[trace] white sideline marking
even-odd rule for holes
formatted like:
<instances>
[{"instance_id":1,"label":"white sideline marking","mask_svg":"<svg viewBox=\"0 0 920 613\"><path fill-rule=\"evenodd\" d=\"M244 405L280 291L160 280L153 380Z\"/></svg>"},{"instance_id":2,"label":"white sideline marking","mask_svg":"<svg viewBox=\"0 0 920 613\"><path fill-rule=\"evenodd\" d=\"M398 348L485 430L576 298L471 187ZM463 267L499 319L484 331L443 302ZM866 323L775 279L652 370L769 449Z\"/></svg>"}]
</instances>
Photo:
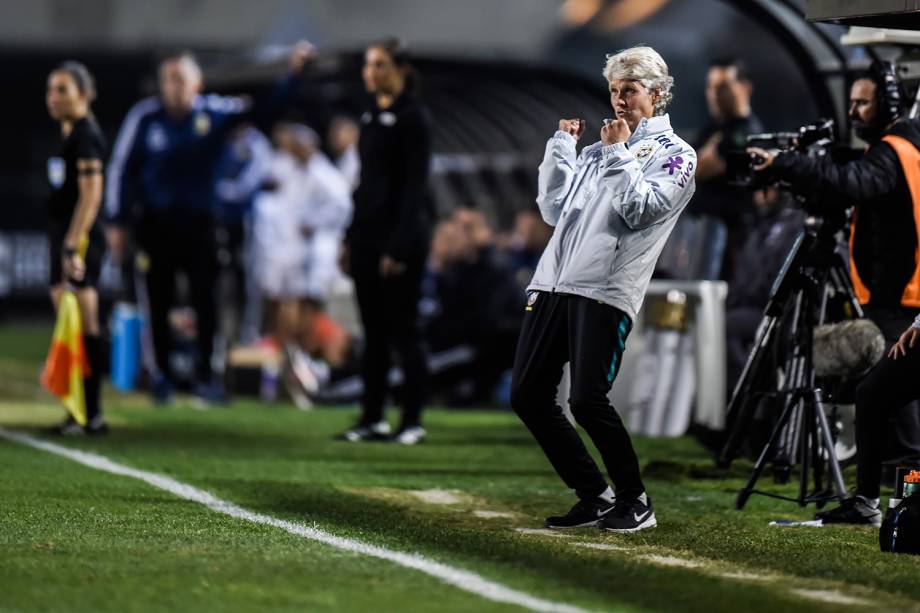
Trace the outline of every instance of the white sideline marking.
<instances>
[{"instance_id":1,"label":"white sideline marking","mask_svg":"<svg viewBox=\"0 0 920 613\"><path fill-rule=\"evenodd\" d=\"M15 442L51 453L104 472L134 478L186 500L198 503L216 512L253 523L276 527L294 535L352 552L386 560L424 573L462 590L493 601L515 605L535 611L566 613L586 613L586 610L572 605L547 600L510 588L469 571L449 566L417 554L402 553L331 534L317 528L255 512L219 498L208 492L160 474L131 468L94 453L81 451L41 440L28 435L0 428L0 438Z\"/></svg>"},{"instance_id":2,"label":"white sideline marking","mask_svg":"<svg viewBox=\"0 0 920 613\"><path fill-rule=\"evenodd\" d=\"M767 575L762 575L748 572L736 571L732 572L716 573L718 577L735 580L746 581L767 581L771 579L771 577Z\"/></svg>"},{"instance_id":3,"label":"white sideline marking","mask_svg":"<svg viewBox=\"0 0 920 613\"><path fill-rule=\"evenodd\" d=\"M459 504L463 502L463 498L454 491L433 489L431 490L409 490L406 492L422 502L429 504L444 505L448 505Z\"/></svg>"},{"instance_id":4,"label":"white sideline marking","mask_svg":"<svg viewBox=\"0 0 920 613\"><path fill-rule=\"evenodd\" d=\"M542 536L546 536L558 538L569 538L571 535L555 530L548 529L516 528L515 531L523 535Z\"/></svg>"},{"instance_id":5,"label":"white sideline marking","mask_svg":"<svg viewBox=\"0 0 920 613\"><path fill-rule=\"evenodd\" d=\"M701 562L682 558L674 556L665 555L647 554L640 557L650 562L660 565L665 566L689 568L699 568L705 565Z\"/></svg>"},{"instance_id":6,"label":"white sideline marking","mask_svg":"<svg viewBox=\"0 0 920 613\"><path fill-rule=\"evenodd\" d=\"M611 551L631 551L633 548L625 546L604 543L586 542L572 542L571 545L578 547L593 549Z\"/></svg>"},{"instance_id":7,"label":"white sideline marking","mask_svg":"<svg viewBox=\"0 0 920 613\"><path fill-rule=\"evenodd\" d=\"M791 592L806 598L812 599L834 604L866 606L872 604L864 599L849 596L835 590L792 589Z\"/></svg>"},{"instance_id":8,"label":"white sideline marking","mask_svg":"<svg viewBox=\"0 0 920 613\"><path fill-rule=\"evenodd\" d=\"M516 516L510 512L497 511L481 510L473 510L473 514L475 517L488 519L501 518L513 518Z\"/></svg>"}]
</instances>

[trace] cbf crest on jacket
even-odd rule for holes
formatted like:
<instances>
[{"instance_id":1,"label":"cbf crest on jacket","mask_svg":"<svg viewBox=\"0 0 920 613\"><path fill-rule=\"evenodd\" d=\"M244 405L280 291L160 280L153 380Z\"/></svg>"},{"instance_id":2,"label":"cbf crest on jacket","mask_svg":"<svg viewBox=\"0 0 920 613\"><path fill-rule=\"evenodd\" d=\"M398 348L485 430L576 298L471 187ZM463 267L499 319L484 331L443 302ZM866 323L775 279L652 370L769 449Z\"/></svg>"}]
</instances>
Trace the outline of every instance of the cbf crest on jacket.
<instances>
[{"instance_id":1,"label":"cbf crest on jacket","mask_svg":"<svg viewBox=\"0 0 920 613\"><path fill-rule=\"evenodd\" d=\"M601 141L587 146L576 156L574 136L559 130L547 143L544 159L539 168L537 204L545 221L556 228L541 258L528 291L558 292L591 298L618 308L634 320L640 308L658 258L679 216L695 191L696 152L673 132L667 114L642 120L627 142L604 146Z\"/></svg>"}]
</instances>

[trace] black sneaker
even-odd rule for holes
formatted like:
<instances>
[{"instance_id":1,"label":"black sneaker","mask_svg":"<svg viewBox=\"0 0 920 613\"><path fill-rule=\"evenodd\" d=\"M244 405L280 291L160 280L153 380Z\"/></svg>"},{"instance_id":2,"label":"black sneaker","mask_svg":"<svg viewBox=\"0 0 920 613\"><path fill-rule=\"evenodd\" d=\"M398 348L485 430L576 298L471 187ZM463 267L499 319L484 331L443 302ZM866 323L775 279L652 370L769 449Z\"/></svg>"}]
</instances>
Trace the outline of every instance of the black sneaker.
<instances>
[{"instance_id":1,"label":"black sneaker","mask_svg":"<svg viewBox=\"0 0 920 613\"><path fill-rule=\"evenodd\" d=\"M380 421L375 423L367 425L358 424L335 437L335 440L354 442L385 441L390 439L391 429L389 424L385 421Z\"/></svg>"},{"instance_id":2,"label":"black sneaker","mask_svg":"<svg viewBox=\"0 0 920 613\"><path fill-rule=\"evenodd\" d=\"M618 533L632 533L656 526L657 522L653 510L651 498L647 498L647 504L638 499L628 500L618 500L610 513L606 514L599 523L600 527L605 530Z\"/></svg>"},{"instance_id":3,"label":"black sneaker","mask_svg":"<svg viewBox=\"0 0 920 613\"><path fill-rule=\"evenodd\" d=\"M46 429L45 431L47 434L59 436L81 436L86 433L84 427L77 423L75 419L71 416L69 416L63 422L55 426Z\"/></svg>"},{"instance_id":4,"label":"black sneaker","mask_svg":"<svg viewBox=\"0 0 920 613\"><path fill-rule=\"evenodd\" d=\"M102 436L109 433L109 426L101 415L97 415L96 417L90 420L84 429L86 434L90 436Z\"/></svg>"},{"instance_id":5,"label":"black sneaker","mask_svg":"<svg viewBox=\"0 0 920 613\"><path fill-rule=\"evenodd\" d=\"M815 518L826 524L847 524L881 526L882 514L878 506L874 505L866 498L862 496L853 496L842 501L839 506L833 509L816 514Z\"/></svg>"},{"instance_id":6,"label":"black sneaker","mask_svg":"<svg viewBox=\"0 0 920 613\"><path fill-rule=\"evenodd\" d=\"M614 503L601 498L596 498L591 500L579 500L566 515L547 517L544 523L545 527L551 529L566 529L597 526L602 518L614 508Z\"/></svg>"}]
</instances>

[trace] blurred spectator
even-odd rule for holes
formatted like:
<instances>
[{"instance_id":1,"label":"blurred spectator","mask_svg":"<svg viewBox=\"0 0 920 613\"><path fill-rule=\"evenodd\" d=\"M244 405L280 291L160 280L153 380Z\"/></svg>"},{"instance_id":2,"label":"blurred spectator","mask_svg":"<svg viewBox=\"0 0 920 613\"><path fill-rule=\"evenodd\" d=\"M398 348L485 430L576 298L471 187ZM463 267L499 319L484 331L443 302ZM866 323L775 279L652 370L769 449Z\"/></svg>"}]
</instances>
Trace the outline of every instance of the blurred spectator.
<instances>
[{"instance_id":1,"label":"blurred spectator","mask_svg":"<svg viewBox=\"0 0 920 613\"><path fill-rule=\"evenodd\" d=\"M538 261L552 234L552 228L544 222L537 209L525 209L516 214L512 231L508 234L499 236L496 243L505 255L511 269L521 288L526 288L534 274Z\"/></svg>"},{"instance_id":2,"label":"blurred spectator","mask_svg":"<svg viewBox=\"0 0 920 613\"><path fill-rule=\"evenodd\" d=\"M730 57L712 60L707 76L706 98L710 119L694 146L698 153L698 164L696 173L697 191L687 211L694 215L708 215L721 219L727 230L727 241L721 277L727 280L732 278L736 263L755 214L750 193L745 189L728 184L725 177L727 160L730 152L743 150L747 143L747 135L763 132L762 124L751 109L752 86L744 62L737 58Z\"/></svg>"},{"instance_id":3,"label":"blurred spectator","mask_svg":"<svg viewBox=\"0 0 920 613\"><path fill-rule=\"evenodd\" d=\"M390 427L383 415L389 387L388 375L392 350L399 355L405 380L402 389L402 422L393 440L401 444L413 445L424 439L426 433L421 424L421 415L426 394L428 371L418 323L418 305L430 238L433 211L429 190L429 176L431 164L431 131L427 113L414 96L416 74L401 41L392 39L375 43L366 49L362 74L366 89L373 97L373 103L363 115L358 147L361 166L360 183L354 195L355 203L354 219L348 231L349 267L353 278L365 336L362 370L364 385L361 415L357 423L339 436L340 440L356 442L389 438Z\"/></svg>"},{"instance_id":4,"label":"blurred spectator","mask_svg":"<svg viewBox=\"0 0 920 613\"><path fill-rule=\"evenodd\" d=\"M756 205L757 219L750 232L738 259L736 270L729 288L726 306L727 378L728 394L732 393L746 362L774 282L789 252L802 230L805 216L803 210L790 207L790 197L773 186L754 192L753 199Z\"/></svg>"},{"instance_id":5,"label":"blurred spectator","mask_svg":"<svg viewBox=\"0 0 920 613\"><path fill-rule=\"evenodd\" d=\"M360 160L357 147L360 134L360 130L358 124L350 118L343 116L339 116L334 118L329 127L327 144L332 160L345 177L353 189L357 187L360 180Z\"/></svg>"},{"instance_id":6,"label":"blurred spectator","mask_svg":"<svg viewBox=\"0 0 920 613\"><path fill-rule=\"evenodd\" d=\"M224 333L229 334L236 326L241 341L246 345L257 339L260 320L259 294L250 270L251 221L253 202L268 174L272 158L272 147L267 138L257 129L251 125L246 124L237 129L232 135L217 166L215 198L215 215L217 226L218 260L227 277L221 285L225 289L222 304L234 306L236 325L225 326ZM226 338L225 342L230 343L232 338Z\"/></svg>"},{"instance_id":7,"label":"blurred spectator","mask_svg":"<svg viewBox=\"0 0 920 613\"><path fill-rule=\"evenodd\" d=\"M470 209L460 209L450 218L440 223L436 229L425 287L425 338L432 350L438 352L465 345L473 349L473 360L457 370L452 378L459 381L450 394L448 403L466 405L489 402L501 375L510 368L522 318L525 299L523 289L516 281L513 270L500 258L495 248L494 235L481 212Z\"/></svg>"},{"instance_id":8,"label":"blurred spectator","mask_svg":"<svg viewBox=\"0 0 920 613\"><path fill-rule=\"evenodd\" d=\"M169 402L173 386L170 368L171 335L168 314L174 302L177 272L185 271L196 317L197 355L195 394L205 403L226 402L222 381L214 375L212 360L215 330L215 297L216 255L212 206L216 177L215 173L229 133L243 122L263 120L277 113L299 84L299 76L313 49L305 42L296 45L289 58L290 75L279 82L272 97L257 99L251 107L239 98L200 94L203 85L202 70L192 55L185 53L168 56L159 66L159 97L142 100L131 109L118 135L110 165L106 197L106 213L112 225L109 237L116 256L124 252L127 227L132 224L144 261L156 367L152 392L156 403Z\"/></svg>"},{"instance_id":9,"label":"blurred spectator","mask_svg":"<svg viewBox=\"0 0 920 613\"><path fill-rule=\"evenodd\" d=\"M309 405L306 394L315 393L322 382L328 378L328 361L341 362L344 353L342 333L329 318L321 315L332 281L338 273L338 259L342 236L352 214L350 189L344 177L319 149L319 138L313 130L301 124L279 124L274 133L277 151L272 160L269 183L271 187L256 199L254 226L254 270L262 293L266 299L275 338L287 357L288 375L299 385L288 388L299 406ZM327 361L315 361L310 353L318 354Z\"/></svg>"}]
</instances>

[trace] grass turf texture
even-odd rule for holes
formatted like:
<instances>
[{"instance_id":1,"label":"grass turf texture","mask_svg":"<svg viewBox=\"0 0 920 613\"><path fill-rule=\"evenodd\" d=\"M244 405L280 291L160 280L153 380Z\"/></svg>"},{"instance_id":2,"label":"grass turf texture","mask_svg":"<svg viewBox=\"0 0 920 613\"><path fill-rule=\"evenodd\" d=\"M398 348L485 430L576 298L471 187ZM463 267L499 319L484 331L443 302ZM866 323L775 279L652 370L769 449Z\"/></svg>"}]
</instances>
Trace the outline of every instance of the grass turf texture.
<instances>
[{"instance_id":1,"label":"grass turf texture","mask_svg":"<svg viewBox=\"0 0 920 613\"><path fill-rule=\"evenodd\" d=\"M92 451L137 468L162 473L262 513L319 526L330 532L400 551L416 552L543 598L597 610L702 611L826 611L856 608L807 598L792 590L823 590L896 610L920 610L920 558L879 553L876 531L866 528L777 528L766 525L773 519L809 519L814 510L760 497L753 498L744 512L733 511L734 497L750 467L740 463L722 478L692 479L691 473L716 473L703 451L691 439L636 441L660 524L657 529L630 536L608 535L591 528L556 537L518 533L516 528L540 528L543 516L565 510L574 502L525 430L511 413L431 411L427 417L430 441L413 449L381 444L353 445L329 440L353 420L353 411L330 409L304 413L287 406L271 407L237 401L231 409L202 412L185 405L154 411L143 397L110 395L106 398L114 434L104 439L64 440L63 444ZM0 440L0 591L0 610L316 610L485 611L514 609L443 584L423 574L223 516L132 479L104 474L47 453ZM62 412L36 389L37 374L50 331L45 325L0 328L0 426L29 431L59 421ZM449 490L457 496L453 504L427 504L409 490ZM510 513L511 517L479 518L474 509ZM664 565L673 558L697 563L694 569ZM588 543L608 549L587 548L573 543ZM792 484L775 490L793 492Z\"/></svg>"}]
</instances>

